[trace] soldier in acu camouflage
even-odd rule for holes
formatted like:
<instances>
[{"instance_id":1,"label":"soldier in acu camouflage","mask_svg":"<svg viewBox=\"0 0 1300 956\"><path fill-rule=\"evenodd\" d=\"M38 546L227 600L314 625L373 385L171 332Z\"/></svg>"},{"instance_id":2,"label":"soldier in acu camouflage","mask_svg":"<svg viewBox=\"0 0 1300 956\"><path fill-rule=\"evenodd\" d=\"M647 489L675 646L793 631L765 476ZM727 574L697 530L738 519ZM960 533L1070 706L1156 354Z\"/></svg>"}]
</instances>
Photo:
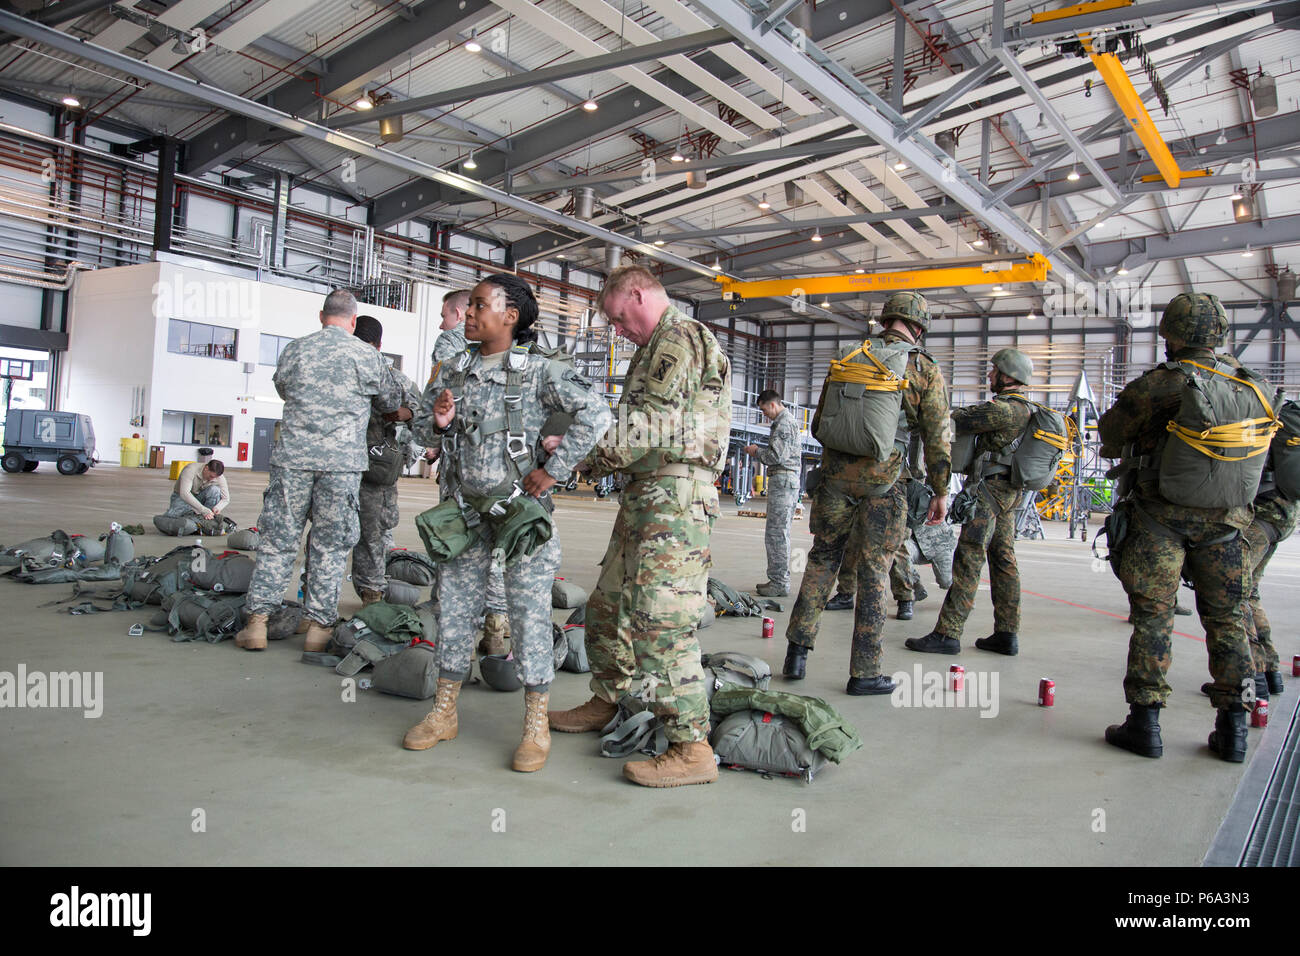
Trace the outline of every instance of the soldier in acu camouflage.
<instances>
[{"instance_id":1,"label":"soldier in acu camouflage","mask_svg":"<svg viewBox=\"0 0 1300 956\"><path fill-rule=\"evenodd\" d=\"M1161 364L1128 384L1099 422L1102 457L1124 460L1113 473L1122 474L1118 509L1129 510L1128 534L1119 545L1117 573L1129 597L1132 630L1124 688L1131 712L1124 723L1107 728L1106 741L1144 756L1159 757L1163 751L1158 714L1172 692L1165 676L1171 661L1174 609L1181 573L1193 582L1214 681L1208 692L1219 714L1210 745L1221 757L1238 762L1244 758L1246 738L1243 690L1253 691L1253 667L1244 611L1252 580L1244 532L1252 523L1252 507L1200 508L1173 505L1160 494L1158 460L1168 435L1167 426L1178 414L1187 376L1176 367ZM1229 323L1221 304L1213 295L1182 293L1167 305L1159 328L1170 363L1188 362L1242 369L1234 357L1214 352L1226 335Z\"/></svg>"},{"instance_id":2,"label":"soldier in acu camouflage","mask_svg":"<svg viewBox=\"0 0 1300 956\"><path fill-rule=\"evenodd\" d=\"M994 399L951 412L956 435L977 433L976 453L995 459L983 465L978 477L974 477L976 501L973 517L962 527L953 562L952 580L933 631L921 638L909 638L904 646L925 653L957 654L967 618L972 610L987 553L994 614L994 634L974 642L978 648L1010 656L1017 655L1021 592L1015 549L1016 509L1024 496L1023 488L1011 482L1010 465L996 461L1007 446L1021 436L1031 416L1030 406L1009 396L1019 395L1034 373L1031 359L1016 349L1002 349L994 355L987 378Z\"/></svg>"},{"instance_id":3,"label":"soldier in acu camouflage","mask_svg":"<svg viewBox=\"0 0 1300 956\"><path fill-rule=\"evenodd\" d=\"M788 647L783 669L784 676L797 681L805 676L806 656L815 644L821 615L848 543L856 536L857 595L847 693L854 695L889 694L897 685L881 671L881 642L890 567L907 534L907 507L902 480L905 452L896 445L889 459L879 460L825 448L813 498L810 528L815 537L797 599L786 632ZM920 432L925 451L925 463L930 487L947 490L949 478L948 405L943 375L935 362L918 346L908 357L902 407L908 430ZM927 300L916 292L891 295L882 312L883 337L887 343L917 343L930 324ZM944 520L947 510L947 493L934 496L926 513L929 524ZM815 430L827 395L824 388L814 423Z\"/></svg>"},{"instance_id":4,"label":"soldier in acu camouflage","mask_svg":"<svg viewBox=\"0 0 1300 956\"><path fill-rule=\"evenodd\" d=\"M452 362L444 363L425 393L413 430L417 440L443 454L444 497L465 501L484 515L486 505L521 493L544 500L557 480L564 480L609 426L610 413L602 398L581 375L531 350L538 307L530 287L515 275L499 274L487 277L472 290L465 324L467 339L474 343ZM505 563L485 514L480 526L481 537L460 555L441 565L439 579L439 680L434 710L406 734L404 747L423 750L457 736L456 702L461 685L469 674L477 622L485 607L489 568L503 569L516 671L526 690L523 734L511 766L519 772L540 770L551 748L545 708L554 671L550 591L561 559L560 541L552 526L552 537L531 554ZM548 417L559 412L573 417L565 433L543 441L541 430Z\"/></svg>"},{"instance_id":5,"label":"soldier in acu camouflage","mask_svg":"<svg viewBox=\"0 0 1300 956\"><path fill-rule=\"evenodd\" d=\"M586 647L592 671L592 699L576 709L551 713L551 728L569 733L598 730L614 716L619 696L629 691L638 672L645 676L640 693L663 722L669 744L668 752L651 760L625 763L624 775L639 785L664 787L713 782L718 772L708 741L709 713L695 629L704 612L710 555L709 540L719 510L716 481L729 443L731 396L729 361L708 329L673 307L658 280L642 266L623 266L611 272L597 304L617 332L638 345L627 371L614 427L589 455L586 464L594 477L623 472L628 476L610 543L586 611Z\"/></svg>"},{"instance_id":6,"label":"soldier in acu camouflage","mask_svg":"<svg viewBox=\"0 0 1300 956\"><path fill-rule=\"evenodd\" d=\"M746 446L745 451L767 466L765 541L767 557L767 581L756 585L757 594L770 597L789 595L790 571L790 527L799 495L802 444L798 425L792 413L785 407L776 391L768 389L758 396L757 405L771 424L771 436L768 447L761 449L755 444Z\"/></svg>"},{"instance_id":7,"label":"soldier in acu camouflage","mask_svg":"<svg viewBox=\"0 0 1300 956\"><path fill-rule=\"evenodd\" d=\"M306 617L310 619L305 645L307 651L323 651L332 635L348 553L359 538L359 482L369 463L364 436L373 406L392 412L400 406L401 394L386 375L381 353L353 336L358 305L351 293L340 290L328 295L320 315L322 330L293 341L282 351L273 380L284 406L279 436L272 450L269 480L259 521L261 543L247 601L250 621L237 637L237 645L253 651L266 648L266 616L282 603L306 522L311 520L307 558L310 567L305 596Z\"/></svg>"},{"instance_id":8,"label":"soldier in acu camouflage","mask_svg":"<svg viewBox=\"0 0 1300 956\"><path fill-rule=\"evenodd\" d=\"M370 467L362 476L359 493L360 538L352 553L352 585L365 606L382 599L387 589L386 557L393 544L392 530L400 521L397 484L401 465L405 464L406 448L397 446L394 430L401 423L410 422L420 407L420 393L414 384L385 361L384 372L389 390L397 390L401 396L401 406L394 411L382 411L374 399L366 435L368 455L397 451L401 457L394 468ZM381 351L383 326L376 318L358 315L354 336Z\"/></svg>"}]
</instances>

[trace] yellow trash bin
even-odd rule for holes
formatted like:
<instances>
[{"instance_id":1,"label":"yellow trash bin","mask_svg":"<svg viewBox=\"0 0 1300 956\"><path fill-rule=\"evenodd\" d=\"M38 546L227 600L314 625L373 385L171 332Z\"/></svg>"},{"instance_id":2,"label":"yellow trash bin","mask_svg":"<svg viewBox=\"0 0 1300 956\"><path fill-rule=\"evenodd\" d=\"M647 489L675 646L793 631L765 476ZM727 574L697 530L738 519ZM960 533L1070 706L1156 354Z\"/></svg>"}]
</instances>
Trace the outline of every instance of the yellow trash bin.
<instances>
[{"instance_id":1,"label":"yellow trash bin","mask_svg":"<svg viewBox=\"0 0 1300 956\"><path fill-rule=\"evenodd\" d=\"M141 464L141 451L136 445L137 440L129 438L123 438L120 442L120 465L124 468L138 468Z\"/></svg>"},{"instance_id":2,"label":"yellow trash bin","mask_svg":"<svg viewBox=\"0 0 1300 956\"><path fill-rule=\"evenodd\" d=\"M754 478L754 495L763 495L766 479L764 475L756 475Z\"/></svg>"},{"instance_id":3,"label":"yellow trash bin","mask_svg":"<svg viewBox=\"0 0 1300 956\"><path fill-rule=\"evenodd\" d=\"M192 462L188 461L178 461L171 462L169 475L169 479L174 481L179 478L181 471Z\"/></svg>"}]
</instances>

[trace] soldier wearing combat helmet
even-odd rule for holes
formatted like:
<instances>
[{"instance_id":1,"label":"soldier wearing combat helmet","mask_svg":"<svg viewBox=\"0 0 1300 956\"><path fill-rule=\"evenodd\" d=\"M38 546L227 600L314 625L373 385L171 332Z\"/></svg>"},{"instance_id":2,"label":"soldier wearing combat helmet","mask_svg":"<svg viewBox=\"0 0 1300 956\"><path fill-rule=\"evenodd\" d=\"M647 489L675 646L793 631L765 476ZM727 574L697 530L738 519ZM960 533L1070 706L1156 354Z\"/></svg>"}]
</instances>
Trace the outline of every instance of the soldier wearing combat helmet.
<instances>
[{"instance_id":1,"label":"soldier wearing combat helmet","mask_svg":"<svg viewBox=\"0 0 1300 956\"><path fill-rule=\"evenodd\" d=\"M1108 522L1114 568L1129 597L1132 626L1124 688L1131 712L1124 723L1106 729L1107 742L1146 757L1161 757L1162 747L1158 715L1172 691L1165 676L1171 661L1174 606L1181 572L1193 582L1214 682L1208 690L1219 715L1209 745L1223 760L1244 761L1246 746L1244 688L1253 686L1253 668L1243 609L1250 587L1250 567L1242 532L1251 525L1253 487L1238 505L1216 502L1211 483L1196 481L1191 497L1201 496L1203 504L1170 501L1169 494L1182 498L1188 467L1170 467L1166 447L1178 438L1169 431L1181 413L1184 391L1193 379L1199 389L1211 389L1225 381L1240 393L1266 385L1230 355L1215 353L1229 330L1226 315L1217 297L1193 292L1178 295L1167 305L1159 328L1168 360L1128 384L1099 422L1102 457L1123 459L1111 474L1120 477L1114 519L1126 519L1127 534L1118 534L1121 521ZM1196 462L1196 451L1182 460Z\"/></svg>"}]
</instances>

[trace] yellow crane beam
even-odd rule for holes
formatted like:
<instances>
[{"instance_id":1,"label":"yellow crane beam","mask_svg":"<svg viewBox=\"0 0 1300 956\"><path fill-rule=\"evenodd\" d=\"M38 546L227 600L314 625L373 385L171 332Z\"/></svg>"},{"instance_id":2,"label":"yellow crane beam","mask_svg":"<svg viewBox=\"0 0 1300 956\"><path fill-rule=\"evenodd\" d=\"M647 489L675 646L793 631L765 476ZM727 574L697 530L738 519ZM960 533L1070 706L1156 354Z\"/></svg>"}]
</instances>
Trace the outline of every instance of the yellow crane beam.
<instances>
[{"instance_id":1,"label":"yellow crane beam","mask_svg":"<svg viewBox=\"0 0 1300 956\"><path fill-rule=\"evenodd\" d=\"M1130 125L1139 138L1166 184L1172 188L1179 186L1183 174L1118 58L1110 53L1090 53L1091 59Z\"/></svg>"},{"instance_id":2,"label":"yellow crane beam","mask_svg":"<svg viewBox=\"0 0 1300 956\"><path fill-rule=\"evenodd\" d=\"M720 284L724 300L790 296L811 296L832 294L988 286L1045 280L1051 264L1043 255L1035 253L1024 261L997 261L978 266L947 267L866 274L848 274L789 279L741 281L725 276L716 276L715 280Z\"/></svg>"},{"instance_id":3,"label":"yellow crane beam","mask_svg":"<svg viewBox=\"0 0 1300 956\"><path fill-rule=\"evenodd\" d=\"M1032 14L1030 18L1031 23L1049 22L1081 15L1088 13L1103 12L1108 10L1131 6L1134 0L1093 0L1093 2L1081 3L1056 10L1046 11Z\"/></svg>"}]
</instances>

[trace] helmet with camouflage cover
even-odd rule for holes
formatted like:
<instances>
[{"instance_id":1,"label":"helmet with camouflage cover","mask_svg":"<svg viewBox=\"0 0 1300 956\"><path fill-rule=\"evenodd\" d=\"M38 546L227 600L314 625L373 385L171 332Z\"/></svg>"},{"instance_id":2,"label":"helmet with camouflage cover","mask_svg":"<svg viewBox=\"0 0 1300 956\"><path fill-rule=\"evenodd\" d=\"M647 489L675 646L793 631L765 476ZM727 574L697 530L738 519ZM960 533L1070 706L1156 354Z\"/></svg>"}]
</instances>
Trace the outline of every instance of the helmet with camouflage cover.
<instances>
[{"instance_id":1,"label":"helmet with camouflage cover","mask_svg":"<svg viewBox=\"0 0 1300 956\"><path fill-rule=\"evenodd\" d=\"M892 319L901 319L913 324L923 332L928 332L930 328L930 313L927 300L922 294L915 292L899 292L894 294L886 301L881 316L882 325Z\"/></svg>"},{"instance_id":2,"label":"helmet with camouflage cover","mask_svg":"<svg viewBox=\"0 0 1300 956\"><path fill-rule=\"evenodd\" d=\"M1003 348L992 357L992 363L998 371L1022 384L1027 384L1033 375L1033 363L1029 356L1015 348Z\"/></svg>"},{"instance_id":3,"label":"helmet with camouflage cover","mask_svg":"<svg viewBox=\"0 0 1300 956\"><path fill-rule=\"evenodd\" d=\"M1165 308L1158 331L1161 337L1178 339L1189 345L1199 345L1214 348L1220 346L1226 337L1229 325L1226 313L1218 297L1212 294L1185 292L1174 297Z\"/></svg>"}]
</instances>

